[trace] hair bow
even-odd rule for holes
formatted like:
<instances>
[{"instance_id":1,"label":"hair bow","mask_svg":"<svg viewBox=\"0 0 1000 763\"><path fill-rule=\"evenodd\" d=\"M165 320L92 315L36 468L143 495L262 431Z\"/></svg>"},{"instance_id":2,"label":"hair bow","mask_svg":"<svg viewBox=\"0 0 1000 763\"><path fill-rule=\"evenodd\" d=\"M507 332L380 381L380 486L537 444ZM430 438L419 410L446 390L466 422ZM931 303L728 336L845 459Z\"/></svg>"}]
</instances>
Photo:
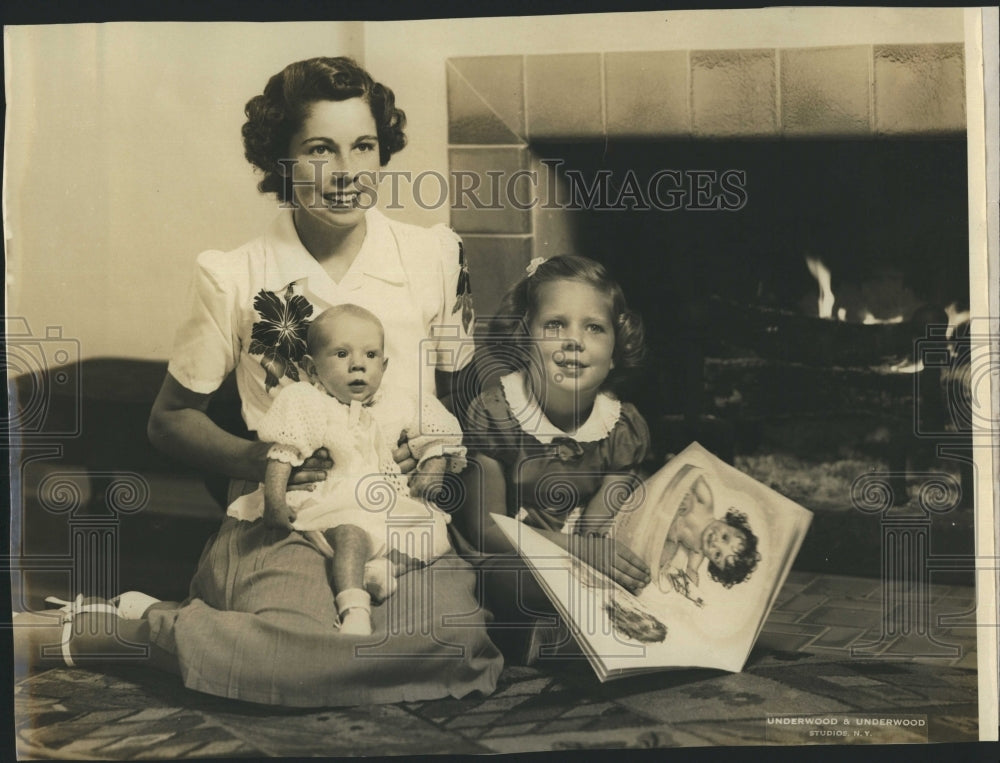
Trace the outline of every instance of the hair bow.
<instances>
[{"instance_id":1,"label":"hair bow","mask_svg":"<svg viewBox=\"0 0 1000 763\"><path fill-rule=\"evenodd\" d=\"M534 275L540 265L546 261L546 257L538 257L531 259L526 267L526 271L528 278Z\"/></svg>"}]
</instances>

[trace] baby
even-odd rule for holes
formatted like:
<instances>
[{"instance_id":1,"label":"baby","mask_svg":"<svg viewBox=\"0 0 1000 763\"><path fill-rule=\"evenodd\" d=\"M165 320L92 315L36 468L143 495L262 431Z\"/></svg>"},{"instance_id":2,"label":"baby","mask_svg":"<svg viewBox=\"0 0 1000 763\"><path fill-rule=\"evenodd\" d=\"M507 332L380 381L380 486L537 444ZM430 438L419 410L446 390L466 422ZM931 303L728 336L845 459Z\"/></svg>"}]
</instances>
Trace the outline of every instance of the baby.
<instances>
[{"instance_id":1,"label":"baby","mask_svg":"<svg viewBox=\"0 0 1000 763\"><path fill-rule=\"evenodd\" d=\"M751 529L744 513L732 508L727 511L724 520L715 519L712 492L703 472L696 467L689 467L689 473L684 476L683 497L668 531L660 561L659 587L665 591L675 589L687 594L686 578L696 586L700 583L698 569L707 557L711 578L728 588L747 579L756 566L760 558L757 548L758 539ZM671 567L682 547L687 555L686 568L682 571Z\"/></svg>"},{"instance_id":2,"label":"baby","mask_svg":"<svg viewBox=\"0 0 1000 763\"><path fill-rule=\"evenodd\" d=\"M418 402L411 394L380 385L387 365L382 324L370 311L355 305L340 305L324 311L309 325L306 354L301 364L309 379L283 388L258 426L259 439L272 442L263 487L229 505L228 515L252 522L263 517L267 525L298 529L332 560L332 584L343 633L359 635L371 634L371 599L381 600L394 591L395 577L390 558L430 561L450 550L445 526L450 518L431 504L413 498L431 494L440 484L445 470L461 471L465 464L460 425L435 397L426 396ZM334 465L326 480L311 491L285 491L291 470L320 447L327 448ZM403 432L417 464L411 490L391 455Z\"/></svg>"}]
</instances>

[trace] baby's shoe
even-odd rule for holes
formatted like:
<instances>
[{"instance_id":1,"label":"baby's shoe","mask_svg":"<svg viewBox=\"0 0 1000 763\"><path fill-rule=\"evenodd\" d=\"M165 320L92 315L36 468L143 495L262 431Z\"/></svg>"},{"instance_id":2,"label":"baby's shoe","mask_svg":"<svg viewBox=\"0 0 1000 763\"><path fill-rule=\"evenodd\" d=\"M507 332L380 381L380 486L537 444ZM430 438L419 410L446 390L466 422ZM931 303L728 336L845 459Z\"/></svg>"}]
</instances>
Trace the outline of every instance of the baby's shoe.
<instances>
[{"instance_id":1,"label":"baby's shoe","mask_svg":"<svg viewBox=\"0 0 1000 763\"><path fill-rule=\"evenodd\" d=\"M385 557L380 557L367 562L364 569L363 585L374 603L380 604L394 593L397 587L395 564Z\"/></svg>"},{"instance_id":2,"label":"baby's shoe","mask_svg":"<svg viewBox=\"0 0 1000 763\"><path fill-rule=\"evenodd\" d=\"M371 599L367 591L355 588L343 591L336 595L335 601L341 621L340 632L344 634L366 636L372 633L370 609Z\"/></svg>"}]
</instances>

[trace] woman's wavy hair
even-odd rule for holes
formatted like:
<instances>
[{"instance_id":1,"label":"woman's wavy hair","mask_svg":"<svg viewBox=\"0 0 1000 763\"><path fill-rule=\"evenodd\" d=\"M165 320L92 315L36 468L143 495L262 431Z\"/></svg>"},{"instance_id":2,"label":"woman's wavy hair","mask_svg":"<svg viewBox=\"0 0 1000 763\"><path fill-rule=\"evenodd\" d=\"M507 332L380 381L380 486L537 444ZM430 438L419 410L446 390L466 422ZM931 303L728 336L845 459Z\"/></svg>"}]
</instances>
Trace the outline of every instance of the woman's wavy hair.
<instances>
[{"instance_id":1,"label":"woman's wavy hair","mask_svg":"<svg viewBox=\"0 0 1000 763\"><path fill-rule=\"evenodd\" d=\"M265 174L258 187L262 193L275 193L280 201L286 202L292 199L291 178L283 173L279 160L287 158L290 139L300 129L307 116L310 105L323 100L342 101L361 96L368 104L376 124L381 166L385 166L392 155L405 147L405 113L396 107L393 90L376 81L350 57L318 57L290 64L269 79L263 93L252 98L245 106L246 122L241 126L246 159Z\"/></svg>"},{"instance_id":2,"label":"woman's wavy hair","mask_svg":"<svg viewBox=\"0 0 1000 763\"><path fill-rule=\"evenodd\" d=\"M613 389L643 363L645 351L643 323L639 315L628 308L624 294L619 284L612 279L603 265L586 257L575 255L559 255L544 261L530 274L523 277L504 297L489 327L489 342L494 350L494 360L499 362L503 359L511 370L526 370L531 357L530 346L525 340L531 314L538 309L539 292L543 284L560 281L573 281L587 284L608 296L611 303L611 316L615 337L613 356L614 366L605 383L604 388Z\"/></svg>"}]
</instances>

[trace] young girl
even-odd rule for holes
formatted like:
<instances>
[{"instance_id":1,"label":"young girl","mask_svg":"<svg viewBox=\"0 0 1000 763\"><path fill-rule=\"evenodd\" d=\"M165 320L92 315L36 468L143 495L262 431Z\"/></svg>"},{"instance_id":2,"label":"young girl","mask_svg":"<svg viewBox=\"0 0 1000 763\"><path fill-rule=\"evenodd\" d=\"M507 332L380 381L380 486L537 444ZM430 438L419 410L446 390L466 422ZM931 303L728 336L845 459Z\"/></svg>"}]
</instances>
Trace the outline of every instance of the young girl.
<instances>
[{"instance_id":1,"label":"young girl","mask_svg":"<svg viewBox=\"0 0 1000 763\"><path fill-rule=\"evenodd\" d=\"M285 386L259 424L258 436L272 442L264 484L259 490L234 501L227 514L251 522L262 518L268 526L301 531L332 560L332 581L343 634L371 634L370 606L373 595L378 601L393 593L396 571L382 558L427 562L450 550L445 526L449 517L429 503L415 501L391 454L404 431L418 465L411 491L419 497L435 489L448 465L458 471L465 465L459 424L436 398L416 399L395 389L380 387L385 366L383 324L369 311L356 305L347 304L328 308L308 326L307 351L302 364L310 380ZM291 470L319 448L326 447L334 464L330 475L313 491L285 491Z\"/></svg>"},{"instance_id":2,"label":"young girl","mask_svg":"<svg viewBox=\"0 0 1000 763\"><path fill-rule=\"evenodd\" d=\"M511 371L481 393L467 411L466 440L471 465L463 474L467 503L459 519L466 541L489 555L478 559L484 574L487 604L499 625L530 622L535 614L552 612L547 599L524 568L490 515L496 513L517 517L635 593L650 581L649 569L637 555L604 535L618 506L638 479L635 475L649 448L648 426L633 406L619 400L607 390L615 375L638 366L643 350L642 320L628 309L622 291L600 264L580 256L559 256L545 261L532 260L524 277L504 298L492 335L500 338L495 355L508 358Z\"/></svg>"}]
</instances>

